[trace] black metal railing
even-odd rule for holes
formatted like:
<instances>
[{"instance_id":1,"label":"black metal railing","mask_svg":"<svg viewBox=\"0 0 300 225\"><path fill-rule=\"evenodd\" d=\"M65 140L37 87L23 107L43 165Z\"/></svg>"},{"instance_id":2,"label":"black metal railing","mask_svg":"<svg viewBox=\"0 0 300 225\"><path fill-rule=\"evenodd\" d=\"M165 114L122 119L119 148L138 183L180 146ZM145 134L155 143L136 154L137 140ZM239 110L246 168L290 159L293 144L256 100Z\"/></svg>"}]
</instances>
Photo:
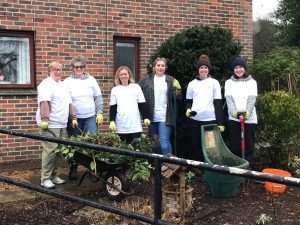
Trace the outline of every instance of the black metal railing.
<instances>
[{"instance_id":1,"label":"black metal railing","mask_svg":"<svg viewBox=\"0 0 300 225\"><path fill-rule=\"evenodd\" d=\"M154 162L154 171L155 175L154 190L154 218L135 213L125 210L101 204L82 198L69 195L52 190L48 190L37 186L0 176L0 181L16 185L25 188L50 195L83 204L134 219L151 224L173 224L166 221L161 220L161 216L162 210L161 206L162 201L161 182L161 166L162 162L166 162L174 164L206 170L218 172L223 174L227 174L264 181L269 181L293 186L300 187L300 179L292 177L284 177L253 171L231 167L216 165L212 165L207 163L179 158L171 156L163 156L163 155L138 152L106 146L102 146L85 142L81 142L65 139L21 132L4 129L0 129L0 133L23 137L44 141L54 142L59 144L70 145L79 147L88 148L99 151L108 152L114 154L126 155L131 157L148 159Z\"/></svg>"}]
</instances>

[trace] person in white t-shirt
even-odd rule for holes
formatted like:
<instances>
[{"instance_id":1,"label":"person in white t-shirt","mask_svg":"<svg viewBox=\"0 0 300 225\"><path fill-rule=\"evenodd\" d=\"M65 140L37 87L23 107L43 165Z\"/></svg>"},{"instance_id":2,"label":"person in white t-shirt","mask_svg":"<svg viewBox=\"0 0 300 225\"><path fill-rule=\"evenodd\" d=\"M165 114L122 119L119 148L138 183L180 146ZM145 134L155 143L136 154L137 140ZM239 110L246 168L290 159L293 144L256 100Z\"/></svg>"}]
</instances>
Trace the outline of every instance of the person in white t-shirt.
<instances>
[{"instance_id":1,"label":"person in white t-shirt","mask_svg":"<svg viewBox=\"0 0 300 225\"><path fill-rule=\"evenodd\" d=\"M239 113L243 113L245 120L245 157L249 162L250 166L254 165L253 164L253 154L255 142L255 133L257 121L257 116L255 106L257 95L257 84L255 80L247 72L247 66L246 61L242 58L238 57L233 60L232 64L232 68L234 73L225 83L225 96L228 109L228 115L229 119L228 123L229 131L229 138L230 150L236 155L240 157L242 156L241 143L241 127L238 116Z\"/></svg>"},{"instance_id":2,"label":"person in white t-shirt","mask_svg":"<svg viewBox=\"0 0 300 225\"><path fill-rule=\"evenodd\" d=\"M62 65L55 61L50 63L48 69L49 77L42 81L37 87L38 97L38 109L36 115L37 124L41 127L40 133L47 136L53 136L53 132L56 137L67 138L67 131L66 129L69 115L72 119L72 125L76 126L77 122L76 118L76 114L71 101L71 97L68 91L60 80L62 75ZM43 149L42 156L41 185L47 188L54 188L56 184L62 184L66 182L58 177L56 171L56 163L58 155L55 151L58 145L57 143L47 142L42 142Z\"/></svg>"},{"instance_id":3,"label":"person in white t-shirt","mask_svg":"<svg viewBox=\"0 0 300 225\"><path fill-rule=\"evenodd\" d=\"M153 63L153 73L146 76L138 83L141 87L145 97L147 105L149 109L150 113L150 117L151 123L149 128L149 132L153 139L156 145L155 152L159 154L168 155L172 153L172 146L170 140L172 130L176 123L175 112L176 109L175 104L176 98L181 96L181 88L179 82L173 77L169 75L165 74L167 67L167 60L164 58L157 58Z\"/></svg>"},{"instance_id":4,"label":"person in white t-shirt","mask_svg":"<svg viewBox=\"0 0 300 225\"><path fill-rule=\"evenodd\" d=\"M149 116L148 117L149 110L146 109L146 105L144 96L140 86L136 84L133 78L131 70L126 66L120 66L116 72L114 82L116 86L112 88L111 92L110 101L110 122L109 129L116 132L120 136L121 140L125 141L128 143L132 142L133 139L140 137L142 130L140 111L144 119L144 124L149 127L150 123Z\"/></svg>"},{"instance_id":5,"label":"person in white t-shirt","mask_svg":"<svg viewBox=\"0 0 300 225\"><path fill-rule=\"evenodd\" d=\"M204 161L202 150L201 131L201 126L211 124L217 124L221 132L225 130L223 123L223 115L222 100L220 84L217 80L212 78L209 74L211 67L210 58L206 55L201 55L198 60L197 69L197 74L196 78L189 83L186 94L186 116L189 118L188 123L191 131L190 135L191 139L192 147L189 157L194 160L200 161Z\"/></svg>"},{"instance_id":6,"label":"person in white t-shirt","mask_svg":"<svg viewBox=\"0 0 300 225\"><path fill-rule=\"evenodd\" d=\"M103 100L100 88L95 78L85 71L86 65L86 58L80 55L75 57L71 60L71 64L72 72L71 76L65 79L64 82L71 96L73 105L74 105L77 116L78 124L78 128L74 128L70 125L68 126L69 136L79 135L87 133L98 134L98 126L102 124L103 120ZM70 161L70 165L69 180L77 180L77 164L72 160Z\"/></svg>"}]
</instances>

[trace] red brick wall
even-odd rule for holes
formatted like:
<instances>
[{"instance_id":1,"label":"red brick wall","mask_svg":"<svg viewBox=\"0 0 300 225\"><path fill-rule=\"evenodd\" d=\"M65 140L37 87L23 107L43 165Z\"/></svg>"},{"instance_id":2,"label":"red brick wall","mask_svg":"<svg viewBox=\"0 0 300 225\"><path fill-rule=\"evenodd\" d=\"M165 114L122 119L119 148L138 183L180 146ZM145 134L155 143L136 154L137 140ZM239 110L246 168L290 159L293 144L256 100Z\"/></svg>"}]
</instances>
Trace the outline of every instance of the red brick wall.
<instances>
[{"instance_id":1,"label":"red brick wall","mask_svg":"<svg viewBox=\"0 0 300 225\"><path fill-rule=\"evenodd\" d=\"M243 54L247 59L252 59L252 0L227 1L213 0L208 1L188 0L105 0L51 0L47 1L35 0L1 0L0 15L0 29L25 30L35 31L36 76L37 84L46 77L46 68L48 63L53 60L57 60L66 65L65 78L69 73L69 62L72 57L81 54L88 58L88 64L87 71L96 77L104 95L105 107L105 123L101 129L107 129L108 106L110 90L113 85L113 35L140 37L140 75L145 73L149 57L160 44L174 34L195 25L219 26L233 31L234 37L240 40L244 47ZM24 91L11 90L11 94L6 90L0 89L0 127L4 128L37 133L38 129L35 124L36 96L36 90ZM1 145L0 161L26 160L40 157L40 143L33 140L4 135L0 135Z\"/></svg>"}]
</instances>

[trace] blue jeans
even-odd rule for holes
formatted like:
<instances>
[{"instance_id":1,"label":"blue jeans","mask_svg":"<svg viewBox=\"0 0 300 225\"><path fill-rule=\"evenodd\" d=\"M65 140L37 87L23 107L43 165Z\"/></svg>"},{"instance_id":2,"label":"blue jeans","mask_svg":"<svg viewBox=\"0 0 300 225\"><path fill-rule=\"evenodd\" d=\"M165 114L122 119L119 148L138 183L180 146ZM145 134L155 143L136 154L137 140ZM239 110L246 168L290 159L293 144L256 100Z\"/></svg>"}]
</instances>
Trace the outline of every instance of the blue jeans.
<instances>
[{"instance_id":1,"label":"blue jeans","mask_svg":"<svg viewBox=\"0 0 300 225\"><path fill-rule=\"evenodd\" d=\"M172 153L172 147L170 142L170 138L172 129L172 127L165 124L167 123L164 122L151 122L149 129L149 132L151 136L153 136L157 135L159 138L160 149L155 150L158 151L155 153L166 155L170 153Z\"/></svg>"},{"instance_id":2,"label":"blue jeans","mask_svg":"<svg viewBox=\"0 0 300 225\"><path fill-rule=\"evenodd\" d=\"M78 126L79 129L75 128L72 128L69 123L68 126L69 135L71 136L84 134L88 133L97 134L98 132L98 128L96 122L96 115L93 116L88 118L77 118ZM82 130L82 134L81 132Z\"/></svg>"}]
</instances>

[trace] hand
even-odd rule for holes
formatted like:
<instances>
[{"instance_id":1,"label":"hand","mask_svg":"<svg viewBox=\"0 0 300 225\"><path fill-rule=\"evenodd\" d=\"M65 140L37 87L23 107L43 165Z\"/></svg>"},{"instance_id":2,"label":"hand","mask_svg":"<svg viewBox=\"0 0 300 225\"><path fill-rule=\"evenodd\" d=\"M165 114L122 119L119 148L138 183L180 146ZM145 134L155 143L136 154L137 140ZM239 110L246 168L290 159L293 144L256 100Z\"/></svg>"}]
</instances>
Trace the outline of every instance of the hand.
<instances>
[{"instance_id":1,"label":"hand","mask_svg":"<svg viewBox=\"0 0 300 225\"><path fill-rule=\"evenodd\" d=\"M145 119L144 120L144 125L146 125L148 127L151 123L151 121L147 118Z\"/></svg>"},{"instance_id":2,"label":"hand","mask_svg":"<svg viewBox=\"0 0 300 225\"><path fill-rule=\"evenodd\" d=\"M78 127L78 124L77 119L72 119L71 127L74 128Z\"/></svg>"},{"instance_id":3,"label":"hand","mask_svg":"<svg viewBox=\"0 0 300 225\"><path fill-rule=\"evenodd\" d=\"M250 118L250 112L248 111L246 112L245 112L244 116L245 120L249 120Z\"/></svg>"},{"instance_id":4,"label":"hand","mask_svg":"<svg viewBox=\"0 0 300 225\"><path fill-rule=\"evenodd\" d=\"M235 111L234 110L231 114L233 118L237 118L238 117L238 113Z\"/></svg>"},{"instance_id":5,"label":"hand","mask_svg":"<svg viewBox=\"0 0 300 225\"><path fill-rule=\"evenodd\" d=\"M218 126L218 127L220 131L220 132L224 132L225 130L225 126Z\"/></svg>"},{"instance_id":6,"label":"hand","mask_svg":"<svg viewBox=\"0 0 300 225\"><path fill-rule=\"evenodd\" d=\"M103 122L103 115L100 113L99 112L96 116L96 123L98 126L102 124Z\"/></svg>"},{"instance_id":7,"label":"hand","mask_svg":"<svg viewBox=\"0 0 300 225\"><path fill-rule=\"evenodd\" d=\"M41 128L45 130L48 128L48 121L42 121L41 124Z\"/></svg>"},{"instance_id":8,"label":"hand","mask_svg":"<svg viewBox=\"0 0 300 225\"><path fill-rule=\"evenodd\" d=\"M192 115L190 115L192 111L191 109L187 109L186 114L185 113L186 117L190 117Z\"/></svg>"},{"instance_id":9,"label":"hand","mask_svg":"<svg viewBox=\"0 0 300 225\"><path fill-rule=\"evenodd\" d=\"M116 126L114 121L111 121L109 127L110 131L115 131L116 130Z\"/></svg>"},{"instance_id":10,"label":"hand","mask_svg":"<svg viewBox=\"0 0 300 225\"><path fill-rule=\"evenodd\" d=\"M181 88L180 84L179 84L178 80L174 79L173 82L173 87L177 89L178 90L182 89Z\"/></svg>"},{"instance_id":11,"label":"hand","mask_svg":"<svg viewBox=\"0 0 300 225\"><path fill-rule=\"evenodd\" d=\"M190 110L192 109L187 109L186 114L185 113L186 117L190 118L188 117L194 116L198 113L195 111Z\"/></svg>"}]
</instances>

